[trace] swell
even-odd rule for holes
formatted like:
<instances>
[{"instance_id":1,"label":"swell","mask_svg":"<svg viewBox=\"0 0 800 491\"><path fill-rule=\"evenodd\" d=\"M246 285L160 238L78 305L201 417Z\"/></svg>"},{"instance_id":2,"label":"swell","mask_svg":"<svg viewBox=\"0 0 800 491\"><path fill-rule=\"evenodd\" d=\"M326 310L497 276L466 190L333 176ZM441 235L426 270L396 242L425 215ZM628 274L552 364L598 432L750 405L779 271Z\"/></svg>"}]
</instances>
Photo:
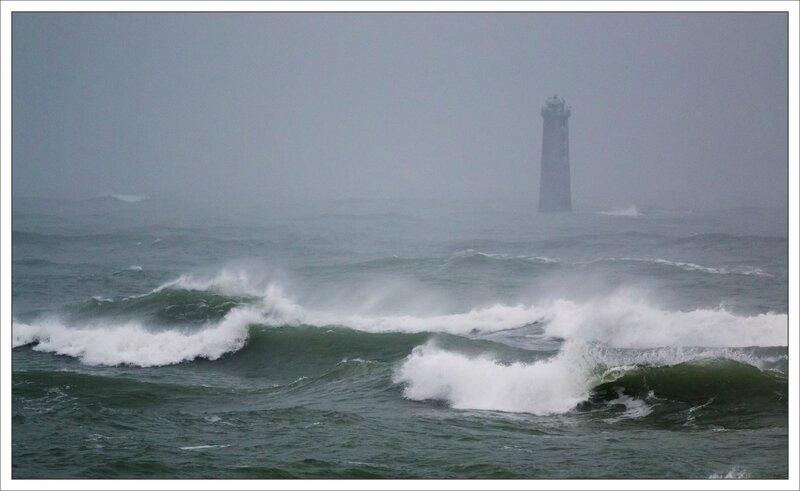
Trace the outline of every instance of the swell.
<instances>
[{"instance_id":1,"label":"swell","mask_svg":"<svg viewBox=\"0 0 800 491\"><path fill-rule=\"evenodd\" d=\"M685 273L707 275L737 275L770 278L775 277L758 266L745 264L728 266L699 264L694 262L673 260L656 257L607 257L584 261L572 261L540 254L513 254L486 252L474 249L464 249L445 257L416 258L391 256L355 263L349 263L335 266L313 267L307 269L317 273L338 273L349 274L361 272L396 272L407 273L411 271L426 272L435 271L442 275L447 275L468 272L475 274L491 273L517 275L522 273L533 274L546 274L559 269L573 269L602 264L612 266L616 265L649 268L666 272L672 271Z\"/></svg>"},{"instance_id":2,"label":"swell","mask_svg":"<svg viewBox=\"0 0 800 491\"><path fill-rule=\"evenodd\" d=\"M593 388L592 397L606 400L618 398L620 391L626 395L643 399L652 393L658 398L696 403L712 400L716 404L738 406L773 402L784 406L788 395L788 380L785 375L772 371L765 371L746 363L724 358L716 358L709 360L686 362L665 366L653 366L643 365L604 374L610 380L604 381Z\"/></svg>"},{"instance_id":3,"label":"swell","mask_svg":"<svg viewBox=\"0 0 800 491\"><path fill-rule=\"evenodd\" d=\"M77 242L81 243L86 242L111 242L125 239L124 235L109 233L87 234L68 234L46 233L14 230L12 234L12 241L14 245L21 244L46 244L48 245L65 243Z\"/></svg>"},{"instance_id":4,"label":"swell","mask_svg":"<svg viewBox=\"0 0 800 491\"><path fill-rule=\"evenodd\" d=\"M253 302L256 298L244 295L224 295L210 291L165 288L145 295L110 299L95 297L79 305L67 310L72 317L79 319L92 319L100 317L112 318L139 319L165 325L206 322L220 320L235 307Z\"/></svg>"},{"instance_id":5,"label":"swell","mask_svg":"<svg viewBox=\"0 0 800 491\"><path fill-rule=\"evenodd\" d=\"M503 361L523 360L532 361L553 354L548 351L527 350L488 340L471 338L443 333L419 332L415 333L397 332L372 333L341 327L321 327L302 325L273 327L255 326L250 329L250 338L243 349L224 358L219 362L247 366L254 366L267 361L286 358L300 365L317 361L327 364L347 360L357 360L383 362L394 362L404 357L416 346L433 340L440 346L470 355L489 353L497 359Z\"/></svg>"},{"instance_id":6,"label":"swell","mask_svg":"<svg viewBox=\"0 0 800 491\"><path fill-rule=\"evenodd\" d=\"M60 399L81 400L89 400L102 403L105 407L115 407L128 408L150 405L189 398L217 396L221 398L232 395L235 391L225 388L173 383L167 383L150 380L144 380L117 374L111 376L73 371L29 370L15 370L12 376L13 396L29 400L44 397L57 389L60 393Z\"/></svg>"},{"instance_id":7,"label":"swell","mask_svg":"<svg viewBox=\"0 0 800 491\"><path fill-rule=\"evenodd\" d=\"M739 428L772 427L786 427L788 420L788 379L785 374L771 370L763 370L749 364L725 358L688 362L665 366L640 365L616 372L610 381L605 381L594 387L589 398L577 408L607 415L606 421L613 423L644 418L651 424L663 427L677 427L688 429L700 426L712 427L716 432Z\"/></svg>"},{"instance_id":8,"label":"swell","mask_svg":"<svg viewBox=\"0 0 800 491\"><path fill-rule=\"evenodd\" d=\"M333 266L318 266L306 268L317 273L325 273L338 272L349 274L361 272L375 272L396 271L401 272L434 270L442 274L479 269L494 268L501 272L525 270L536 271L541 268L558 264L559 260L544 256L530 254L526 255L515 255L483 252L475 249L465 249L446 256L418 257L404 257L394 256L384 257L353 263L349 263Z\"/></svg>"}]
</instances>

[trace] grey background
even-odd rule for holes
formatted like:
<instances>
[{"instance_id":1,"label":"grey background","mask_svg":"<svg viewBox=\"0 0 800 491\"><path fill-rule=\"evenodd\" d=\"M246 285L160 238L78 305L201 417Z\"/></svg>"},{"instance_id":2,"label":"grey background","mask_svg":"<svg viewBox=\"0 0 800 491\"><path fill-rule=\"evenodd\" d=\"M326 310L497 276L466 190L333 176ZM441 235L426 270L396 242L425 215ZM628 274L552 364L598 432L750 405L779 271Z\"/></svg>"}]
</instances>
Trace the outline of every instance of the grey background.
<instances>
[{"instance_id":1,"label":"grey background","mask_svg":"<svg viewBox=\"0 0 800 491\"><path fill-rule=\"evenodd\" d=\"M224 205L259 202L307 202L337 198L439 199L475 203L537 202L542 121L539 110L547 97L558 92L572 108L570 123L573 199L576 208L640 205L707 208L787 205L787 16L779 13L634 14L519 14L40 14L14 13L13 18L13 195L73 199L120 193Z\"/></svg>"}]
</instances>

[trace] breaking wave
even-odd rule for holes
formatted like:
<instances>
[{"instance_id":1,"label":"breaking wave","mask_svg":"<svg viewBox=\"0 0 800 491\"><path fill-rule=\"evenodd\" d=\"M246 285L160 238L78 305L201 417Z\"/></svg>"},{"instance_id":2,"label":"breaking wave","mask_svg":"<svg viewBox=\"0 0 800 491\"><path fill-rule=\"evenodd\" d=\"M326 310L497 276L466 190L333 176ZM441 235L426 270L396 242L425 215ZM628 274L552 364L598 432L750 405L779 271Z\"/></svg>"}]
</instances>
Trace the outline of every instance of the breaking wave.
<instances>
[{"instance_id":1,"label":"breaking wave","mask_svg":"<svg viewBox=\"0 0 800 491\"><path fill-rule=\"evenodd\" d=\"M146 200L148 196L140 195L116 194L109 194L108 197L115 199L122 202L129 203L137 203Z\"/></svg>"},{"instance_id":2,"label":"breaking wave","mask_svg":"<svg viewBox=\"0 0 800 491\"><path fill-rule=\"evenodd\" d=\"M600 397L628 407L625 417L646 417L651 411L644 401L648 392L687 399L691 395L670 393L674 380L685 386L680 370L651 372L659 367L694 366L727 360L734 364L713 372L704 368L691 376L696 380L712 379L711 388L721 385L731 373L750 376L751 388L773 382L758 378L783 362L773 348L745 348L787 346L787 316L776 312L743 317L720 308L673 312L658 307L634 292L622 290L587 301L560 299L541 303L481 305L465 312L437 314L377 315L352 310L330 311L303 305L292 299L278 283L256 279L240 271L224 270L210 279L184 275L139 297L90 300L68 315L13 322L13 347L28 345L34 350L73 357L88 365L162 366L200 359L217 360L229 353L240 364L263 366L265 357L276 357L293 345L289 352L326 363L332 360L378 359L393 362L391 381L402 386L403 395L410 400L441 400L457 408L548 414L573 411L581 402ZM485 340L482 334L523 327L526 335L556 340L557 351L530 352ZM708 391L702 387L686 389L705 397ZM768 349L768 356L754 354L753 349ZM739 367L756 367L757 375Z\"/></svg>"},{"instance_id":3,"label":"breaking wave","mask_svg":"<svg viewBox=\"0 0 800 491\"><path fill-rule=\"evenodd\" d=\"M718 403L735 401L741 409L743 403L754 404L762 400L785 403L787 385L785 377L779 373L764 370L761 358L739 351L712 349L678 350L674 349L656 349L643 352L616 350L585 343L567 342L555 356L545 360L509 363L503 362L490 355L469 356L455 351L440 348L434 341L415 348L394 373L394 381L404 386L403 395L410 400L441 400L458 409L472 409L527 413L539 415L560 414L574 410L583 402L591 400L608 401L625 406L625 417L644 417L652 413L652 407L645 403L651 397L687 402L717 398Z\"/></svg>"},{"instance_id":4,"label":"breaking wave","mask_svg":"<svg viewBox=\"0 0 800 491\"><path fill-rule=\"evenodd\" d=\"M68 325L58 318L41 319L31 324L14 321L12 346L17 347L35 343L34 350L59 354L77 358L87 365L133 365L143 367L167 365L200 358L215 360L226 353L236 351L243 347L248 338L248 325L261 319L260 314L248 308L239 308L229 312L219 323L195 330L171 329L156 330L136 321L120 322L95 322L90 325Z\"/></svg>"},{"instance_id":5,"label":"breaking wave","mask_svg":"<svg viewBox=\"0 0 800 491\"><path fill-rule=\"evenodd\" d=\"M529 364L523 363L501 364L488 355L470 357L460 353L444 350L430 343L415 348L395 373L394 382L404 384L404 397L414 400L444 400L456 409L474 409L541 414L562 413L570 410L587 397L591 384L585 373L591 370L591 364L572 346L567 346L557 355L550 359Z\"/></svg>"},{"instance_id":6,"label":"breaking wave","mask_svg":"<svg viewBox=\"0 0 800 491\"><path fill-rule=\"evenodd\" d=\"M609 296L579 303L571 300L560 299L553 301L545 311L545 334L565 339L604 343L615 348L680 347L693 346L714 347L787 346L788 318L786 314L766 313L750 316L736 315L722 308L685 311L667 311L649 304L634 292L619 291Z\"/></svg>"}]
</instances>

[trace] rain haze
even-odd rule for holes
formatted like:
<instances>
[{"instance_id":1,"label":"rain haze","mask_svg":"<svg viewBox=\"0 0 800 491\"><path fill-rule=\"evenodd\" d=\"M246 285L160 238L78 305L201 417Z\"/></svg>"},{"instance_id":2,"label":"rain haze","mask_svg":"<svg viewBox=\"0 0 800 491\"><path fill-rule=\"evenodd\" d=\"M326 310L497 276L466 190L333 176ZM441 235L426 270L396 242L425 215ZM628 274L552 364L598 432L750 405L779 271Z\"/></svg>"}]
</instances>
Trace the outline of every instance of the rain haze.
<instances>
[{"instance_id":1,"label":"rain haze","mask_svg":"<svg viewBox=\"0 0 800 491\"><path fill-rule=\"evenodd\" d=\"M538 196L542 120L539 111L546 98L557 93L571 106L570 135L573 199L576 209L642 204L662 207L719 208L746 206L786 207L787 190L787 19L781 13L636 14L569 14L547 13L503 14L320 14L14 14L13 23L14 195L78 199L113 193L218 203L345 198L437 199L476 202L529 201L534 208Z\"/></svg>"},{"instance_id":2,"label":"rain haze","mask_svg":"<svg viewBox=\"0 0 800 491\"><path fill-rule=\"evenodd\" d=\"M284 13L13 13L13 190L11 275L12 405L12 471L14 478L454 479L787 479L789 474L788 80L787 13Z\"/></svg>"}]
</instances>

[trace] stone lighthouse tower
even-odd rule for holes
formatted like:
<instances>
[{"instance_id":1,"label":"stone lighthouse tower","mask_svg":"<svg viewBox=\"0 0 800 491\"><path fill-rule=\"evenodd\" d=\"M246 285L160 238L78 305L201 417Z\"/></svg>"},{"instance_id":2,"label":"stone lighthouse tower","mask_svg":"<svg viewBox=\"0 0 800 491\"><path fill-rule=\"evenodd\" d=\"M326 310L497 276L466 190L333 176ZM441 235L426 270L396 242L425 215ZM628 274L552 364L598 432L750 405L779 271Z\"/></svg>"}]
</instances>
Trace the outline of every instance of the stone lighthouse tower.
<instances>
[{"instance_id":1,"label":"stone lighthouse tower","mask_svg":"<svg viewBox=\"0 0 800 491\"><path fill-rule=\"evenodd\" d=\"M543 119L543 128L541 170L539 202L538 212L568 212L572 210L571 197L568 128L568 119L570 115L570 107L565 105L564 100L555 95L547 100L541 111Z\"/></svg>"}]
</instances>

